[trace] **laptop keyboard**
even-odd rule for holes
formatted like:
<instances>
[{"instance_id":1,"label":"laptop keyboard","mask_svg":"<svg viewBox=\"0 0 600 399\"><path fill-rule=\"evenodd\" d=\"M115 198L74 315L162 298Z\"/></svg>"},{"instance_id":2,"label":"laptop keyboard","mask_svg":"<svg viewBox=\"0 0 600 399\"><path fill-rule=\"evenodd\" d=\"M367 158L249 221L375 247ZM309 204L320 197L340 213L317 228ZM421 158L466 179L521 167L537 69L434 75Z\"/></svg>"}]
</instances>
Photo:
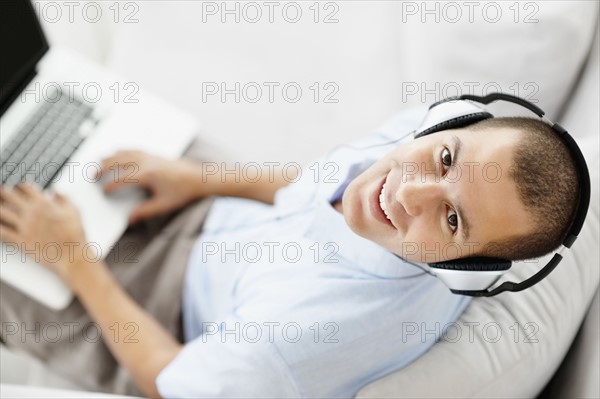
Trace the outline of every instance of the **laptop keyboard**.
<instances>
[{"instance_id":1,"label":"laptop keyboard","mask_svg":"<svg viewBox=\"0 0 600 399\"><path fill-rule=\"evenodd\" d=\"M83 102L63 94L57 102L44 102L34 111L29 119L0 153L2 186L13 186L21 182L28 182L43 189L48 187L63 166L86 138L79 134L79 128L84 121L89 118L93 108Z\"/></svg>"}]
</instances>

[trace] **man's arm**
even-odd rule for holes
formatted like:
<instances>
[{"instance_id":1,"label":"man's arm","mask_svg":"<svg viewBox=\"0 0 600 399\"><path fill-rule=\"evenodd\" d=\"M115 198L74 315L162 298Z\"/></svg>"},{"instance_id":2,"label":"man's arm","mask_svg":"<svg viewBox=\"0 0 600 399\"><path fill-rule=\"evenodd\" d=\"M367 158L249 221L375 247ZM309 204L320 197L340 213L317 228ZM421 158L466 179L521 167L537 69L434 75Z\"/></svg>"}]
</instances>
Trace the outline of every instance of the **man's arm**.
<instances>
[{"instance_id":1,"label":"man's arm","mask_svg":"<svg viewBox=\"0 0 600 399\"><path fill-rule=\"evenodd\" d=\"M167 330L133 300L116 281L104 262L92 263L80 260L69 267L70 273L63 278L72 289L91 317L100 327L103 332L102 336L111 352L121 365L127 368L137 386L149 397L153 398L160 397L155 381L159 374L178 354L182 347ZM127 326L132 326L136 328L136 335L127 340L123 339L125 331L130 330ZM120 331L117 335L107 333L116 328Z\"/></svg>"},{"instance_id":2,"label":"man's arm","mask_svg":"<svg viewBox=\"0 0 600 399\"><path fill-rule=\"evenodd\" d=\"M273 204L276 191L288 185L290 181L294 181L297 177L295 174L292 176L285 175L278 170L263 168L257 176L250 179L246 179L242 176L224 173L219 175L204 176L204 179L219 187L216 195L246 198L263 202L269 204Z\"/></svg>"},{"instance_id":3,"label":"man's arm","mask_svg":"<svg viewBox=\"0 0 600 399\"><path fill-rule=\"evenodd\" d=\"M86 242L78 211L67 198L59 194L51 197L31 186L24 184L10 190L0 186L0 241L15 244L31 253L38 251L35 256L44 264L59 275L74 292L94 321L100 325L106 344L120 364L128 369L137 385L149 397L159 397L155 380L163 368L174 359L182 347L162 326L129 297L114 278L104 262L93 263L85 260L84 250ZM112 336L108 332L116 327L125 329L128 322L139 330L135 337L138 342L129 342ZM59 245L60 258L47 259L39 249Z\"/></svg>"},{"instance_id":4,"label":"man's arm","mask_svg":"<svg viewBox=\"0 0 600 399\"><path fill-rule=\"evenodd\" d=\"M109 194L123 187L137 187L147 190L151 196L136 208L130 216L130 223L174 211L193 201L212 195L241 197L273 204L276 191L297 178L287 170L285 175L279 171L265 168L250 180L239 169L226 167L226 163L214 163L210 162L200 163L184 159L171 160L138 151L121 151L103 160L98 178L107 175L110 170L115 172L103 178L105 192Z\"/></svg>"}]
</instances>

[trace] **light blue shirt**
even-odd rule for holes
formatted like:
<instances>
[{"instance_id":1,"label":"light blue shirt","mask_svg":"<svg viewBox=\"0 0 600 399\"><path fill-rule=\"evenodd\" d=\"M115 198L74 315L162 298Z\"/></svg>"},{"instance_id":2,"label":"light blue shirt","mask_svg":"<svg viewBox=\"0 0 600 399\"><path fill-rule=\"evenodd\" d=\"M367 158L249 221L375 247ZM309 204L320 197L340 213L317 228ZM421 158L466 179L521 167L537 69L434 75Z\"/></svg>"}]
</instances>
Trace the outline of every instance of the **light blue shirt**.
<instances>
[{"instance_id":1,"label":"light blue shirt","mask_svg":"<svg viewBox=\"0 0 600 399\"><path fill-rule=\"evenodd\" d=\"M453 294L437 279L416 265L408 263L374 243L353 233L340 214L331 205L332 200L340 196L348 181L401 142L413 139L411 134L423 117L425 109L417 109L399 115L375 134L350 146L343 146L329 153L310 168L303 168L300 180L277 192L274 207L245 199L223 198L215 202L191 255L184 283L183 312L185 347L157 378L158 389L163 397L261 397L354 397L361 387L409 364L429 349L466 308L471 298Z\"/></svg>"}]
</instances>

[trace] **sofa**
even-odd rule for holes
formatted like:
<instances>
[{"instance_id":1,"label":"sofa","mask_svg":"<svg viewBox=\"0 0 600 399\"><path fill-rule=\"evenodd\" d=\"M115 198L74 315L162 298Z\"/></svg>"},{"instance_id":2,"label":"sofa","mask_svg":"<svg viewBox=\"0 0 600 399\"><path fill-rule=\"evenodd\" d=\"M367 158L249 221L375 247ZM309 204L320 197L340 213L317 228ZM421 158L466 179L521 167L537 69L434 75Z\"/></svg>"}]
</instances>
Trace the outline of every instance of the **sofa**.
<instances>
[{"instance_id":1,"label":"sofa","mask_svg":"<svg viewBox=\"0 0 600 399\"><path fill-rule=\"evenodd\" d=\"M118 15L108 4L101 3L103 18L93 24L83 18L51 20L47 15L43 23L53 45L66 46L121 74L123 81L137 84L141 100L145 90L152 91L198 118L202 125L201 137L225 148L239 160L308 162L340 142L350 141L378 128L386 119L393 122L396 113L456 94L481 94L498 90L528 98L547 112L547 117L566 126L582 147L591 173L592 195L589 214L581 234L571 250L564 251L564 261L543 281L525 292L474 299L458 321L460 326L477 326L467 338L442 340L410 365L363 388L357 398L394 397L473 397L600 397L599 280L600 251L599 166L600 133L598 3L585 1L477 2L477 7L458 2L327 2L310 9L310 3L299 3L302 18L280 13L287 1L268 18L265 8L259 21L255 9L245 3L199 2L141 2L121 3ZM524 280L545 264L549 256L515 264L503 280ZM37 365L37 375L28 375L27 364L16 374L20 383L47 385L55 381ZM496 115L523 114L522 110L501 104L490 107ZM282 89L287 84L303 91L296 103ZM278 83L272 100L265 94L268 81ZM500 330L500 338L490 336L488 325ZM263 95L256 101L255 84L263 88ZM8 355L3 351L2 365L6 367Z\"/></svg>"}]
</instances>

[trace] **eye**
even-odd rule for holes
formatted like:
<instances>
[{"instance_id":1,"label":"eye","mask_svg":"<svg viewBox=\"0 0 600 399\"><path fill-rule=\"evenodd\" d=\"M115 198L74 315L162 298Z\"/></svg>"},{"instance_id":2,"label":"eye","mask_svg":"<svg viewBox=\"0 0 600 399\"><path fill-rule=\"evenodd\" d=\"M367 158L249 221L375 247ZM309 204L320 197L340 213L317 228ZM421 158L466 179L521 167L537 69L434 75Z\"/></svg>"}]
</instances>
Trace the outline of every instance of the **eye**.
<instances>
[{"instance_id":1,"label":"eye","mask_svg":"<svg viewBox=\"0 0 600 399\"><path fill-rule=\"evenodd\" d=\"M442 166L443 164L446 168L445 169L449 168L452 164L452 156L448 148L446 147L445 146L441 153L441 158Z\"/></svg>"},{"instance_id":2,"label":"eye","mask_svg":"<svg viewBox=\"0 0 600 399\"><path fill-rule=\"evenodd\" d=\"M447 220L450 227L453 232L457 231L458 225L458 218L456 212L450 208L448 210L448 216Z\"/></svg>"}]
</instances>

